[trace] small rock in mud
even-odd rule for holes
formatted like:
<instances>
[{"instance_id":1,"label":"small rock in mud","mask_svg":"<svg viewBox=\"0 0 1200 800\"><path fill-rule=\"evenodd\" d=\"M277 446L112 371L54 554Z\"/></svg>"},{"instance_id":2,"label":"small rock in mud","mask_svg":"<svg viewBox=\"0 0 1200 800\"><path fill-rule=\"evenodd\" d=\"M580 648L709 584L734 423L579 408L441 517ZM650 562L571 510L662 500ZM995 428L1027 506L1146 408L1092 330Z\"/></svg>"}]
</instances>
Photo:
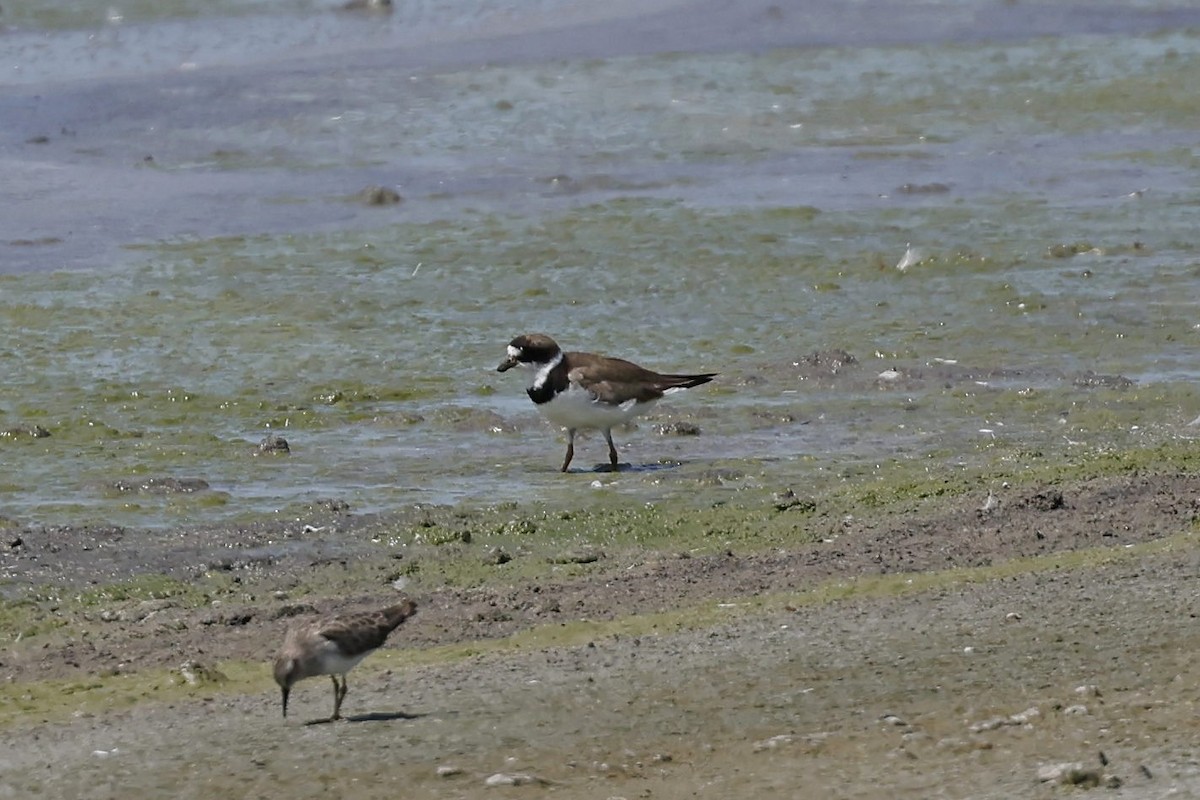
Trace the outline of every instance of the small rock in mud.
<instances>
[{"instance_id":1,"label":"small rock in mud","mask_svg":"<svg viewBox=\"0 0 1200 800\"><path fill-rule=\"evenodd\" d=\"M194 478L153 477L139 481L131 481L119 480L110 484L113 489L122 493L155 494L161 495L170 494L186 494L198 492L209 489L209 484L204 479Z\"/></svg>"},{"instance_id":2,"label":"small rock in mud","mask_svg":"<svg viewBox=\"0 0 1200 800\"><path fill-rule=\"evenodd\" d=\"M969 732L978 733L996 730L1009 726L1023 726L1029 724L1041 715L1040 709L1036 707L1030 707L1024 711L1005 717L995 717L969 726Z\"/></svg>"},{"instance_id":3,"label":"small rock in mud","mask_svg":"<svg viewBox=\"0 0 1200 800\"><path fill-rule=\"evenodd\" d=\"M191 660L182 664L179 669L180 674L186 684L194 686L215 684L226 681L227 677L217 669L206 666L197 661Z\"/></svg>"},{"instance_id":4,"label":"small rock in mud","mask_svg":"<svg viewBox=\"0 0 1200 800\"><path fill-rule=\"evenodd\" d=\"M788 488L777 493L773 496L773 505L777 511L786 511L794 508L798 508L802 511L810 511L815 509L816 505L815 501L808 499L804 499L797 497L792 489Z\"/></svg>"},{"instance_id":5,"label":"small rock in mud","mask_svg":"<svg viewBox=\"0 0 1200 800\"><path fill-rule=\"evenodd\" d=\"M1076 387L1089 389L1094 388L1117 389L1124 389L1132 387L1137 383L1133 380L1122 375L1110 375L1098 374L1089 370L1075 377L1073 383Z\"/></svg>"},{"instance_id":6,"label":"small rock in mud","mask_svg":"<svg viewBox=\"0 0 1200 800\"><path fill-rule=\"evenodd\" d=\"M605 557L604 551L591 546L584 546L563 553L552 556L548 559L550 563L563 564L571 563L580 564L593 563Z\"/></svg>"},{"instance_id":7,"label":"small rock in mud","mask_svg":"<svg viewBox=\"0 0 1200 800\"><path fill-rule=\"evenodd\" d=\"M990 750L994 748L993 744L985 739L975 737L967 739L955 737L948 737L940 739L936 742L935 747L957 753L965 753L982 750Z\"/></svg>"},{"instance_id":8,"label":"small rock in mud","mask_svg":"<svg viewBox=\"0 0 1200 800\"><path fill-rule=\"evenodd\" d=\"M531 536L537 533L537 526L532 520L521 518L508 521L500 530L500 533L506 535Z\"/></svg>"},{"instance_id":9,"label":"small rock in mud","mask_svg":"<svg viewBox=\"0 0 1200 800\"><path fill-rule=\"evenodd\" d=\"M761 752L767 750L773 750L791 744L795 741L795 737L790 734L781 734L758 741L753 744L753 752Z\"/></svg>"},{"instance_id":10,"label":"small rock in mud","mask_svg":"<svg viewBox=\"0 0 1200 800\"><path fill-rule=\"evenodd\" d=\"M789 424L797 422L795 415L788 412L755 410L750 413L755 420L759 420L771 426L779 424ZM800 424L808 424L807 419Z\"/></svg>"},{"instance_id":11,"label":"small rock in mud","mask_svg":"<svg viewBox=\"0 0 1200 800\"><path fill-rule=\"evenodd\" d=\"M1052 245L1047 249L1047 253L1050 257L1063 259L1070 258L1083 253L1099 252L1099 249L1093 247L1090 243L1082 242L1074 243L1061 243Z\"/></svg>"},{"instance_id":12,"label":"small rock in mud","mask_svg":"<svg viewBox=\"0 0 1200 800\"><path fill-rule=\"evenodd\" d=\"M486 606L475 612L472 618L477 622L489 622L493 623L508 622L513 619L512 615L502 609L492 606Z\"/></svg>"},{"instance_id":13,"label":"small rock in mud","mask_svg":"<svg viewBox=\"0 0 1200 800\"><path fill-rule=\"evenodd\" d=\"M484 782L486 786L493 787L531 785L547 785L549 782L542 778L526 773L495 773L487 778Z\"/></svg>"},{"instance_id":14,"label":"small rock in mud","mask_svg":"<svg viewBox=\"0 0 1200 800\"><path fill-rule=\"evenodd\" d=\"M1038 511L1051 511L1065 508L1065 500L1061 491L1052 489L1048 489L1035 494L1024 501L1025 506Z\"/></svg>"},{"instance_id":15,"label":"small rock in mud","mask_svg":"<svg viewBox=\"0 0 1200 800\"><path fill-rule=\"evenodd\" d=\"M254 619L254 612L244 612L224 613L219 613L207 615L199 620L200 624L206 626L220 625L232 627L240 627L246 625Z\"/></svg>"},{"instance_id":16,"label":"small rock in mud","mask_svg":"<svg viewBox=\"0 0 1200 800\"><path fill-rule=\"evenodd\" d=\"M393 0L346 0L340 8L344 11L362 11L386 13L391 13L393 9Z\"/></svg>"},{"instance_id":17,"label":"small rock in mud","mask_svg":"<svg viewBox=\"0 0 1200 800\"><path fill-rule=\"evenodd\" d=\"M367 186L354 196L355 199L369 206L393 205L401 203L403 199L401 195L390 187L378 186Z\"/></svg>"},{"instance_id":18,"label":"small rock in mud","mask_svg":"<svg viewBox=\"0 0 1200 800\"><path fill-rule=\"evenodd\" d=\"M561 604L556 598L549 598L543 602L533 606L529 609L535 616L544 616L550 614L554 614L561 613Z\"/></svg>"},{"instance_id":19,"label":"small rock in mud","mask_svg":"<svg viewBox=\"0 0 1200 800\"><path fill-rule=\"evenodd\" d=\"M937 194L946 193L950 191L950 186L946 184L937 182L926 184L918 184L906 183L896 188L897 193L914 195Z\"/></svg>"},{"instance_id":20,"label":"small rock in mud","mask_svg":"<svg viewBox=\"0 0 1200 800\"><path fill-rule=\"evenodd\" d=\"M1103 778L1100 770L1084 767L1080 762L1065 762L1061 763L1044 765L1037 770L1037 779L1041 782L1051 782L1088 788L1099 786Z\"/></svg>"},{"instance_id":21,"label":"small rock in mud","mask_svg":"<svg viewBox=\"0 0 1200 800\"><path fill-rule=\"evenodd\" d=\"M23 437L42 438L50 437L51 433L47 429L40 425L25 426L15 427L0 431L0 438L10 438L14 439Z\"/></svg>"},{"instance_id":22,"label":"small rock in mud","mask_svg":"<svg viewBox=\"0 0 1200 800\"><path fill-rule=\"evenodd\" d=\"M315 615L317 611L316 607L307 603L296 603L283 606L276 610L272 615L272 619L288 618L303 615Z\"/></svg>"},{"instance_id":23,"label":"small rock in mud","mask_svg":"<svg viewBox=\"0 0 1200 800\"><path fill-rule=\"evenodd\" d=\"M691 436L699 436L701 432L700 427L694 423L679 421L674 421L676 422L656 424L653 429L660 435Z\"/></svg>"},{"instance_id":24,"label":"small rock in mud","mask_svg":"<svg viewBox=\"0 0 1200 800\"><path fill-rule=\"evenodd\" d=\"M450 765L442 765L437 767L436 774L438 777L445 778L456 776L462 774L463 770L459 767Z\"/></svg>"},{"instance_id":25,"label":"small rock in mud","mask_svg":"<svg viewBox=\"0 0 1200 800\"><path fill-rule=\"evenodd\" d=\"M703 471L696 476L697 483L706 486L721 486L728 482L744 479L745 474L739 470L718 468Z\"/></svg>"},{"instance_id":26,"label":"small rock in mud","mask_svg":"<svg viewBox=\"0 0 1200 800\"><path fill-rule=\"evenodd\" d=\"M507 563L512 560L512 556L507 551L500 547L494 547L488 549L483 556L483 563L489 565L501 565Z\"/></svg>"},{"instance_id":27,"label":"small rock in mud","mask_svg":"<svg viewBox=\"0 0 1200 800\"><path fill-rule=\"evenodd\" d=\"M290 446L287 440L281 436L274 434L270 434L261 440L258 446L257 452L264 454L285 454L290 453Z\"/></svg>"}]
</instances>

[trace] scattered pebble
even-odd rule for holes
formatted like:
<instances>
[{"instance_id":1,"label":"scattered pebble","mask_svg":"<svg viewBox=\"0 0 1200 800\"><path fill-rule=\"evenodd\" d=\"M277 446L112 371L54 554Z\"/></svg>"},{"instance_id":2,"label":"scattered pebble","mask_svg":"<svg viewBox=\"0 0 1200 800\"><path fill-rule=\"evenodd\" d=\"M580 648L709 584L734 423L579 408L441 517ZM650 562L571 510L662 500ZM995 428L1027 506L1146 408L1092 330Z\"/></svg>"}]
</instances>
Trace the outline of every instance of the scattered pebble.
<instances>
[{"instance_id":1,"label":"scattered pebble","mask_svg":"<svg viewBox=\"0 0 1200 800\"><path fill-rule=\"evenodd\" d=\"M988 750L993 749L993 743L980 738L975 738L967 739L955 737L948 737L938 740L935 746L940 749L948 750L957 753L966 753L978 750Z\"/></svg>"},{"instance_id":2,"label":"scattered pebble","mask_svg":"<svg viewBox=\"0 0 1200 800\"><path fill-rule=\"evenodd\" d=\"M438 777L445 778L456 776L462 774L463 770L459 767L451 765L442 765L437 767L436 774Z\"/></svg>"},{"instance_id":3,"label":"scattered pebble","mask_svg":"<svg viewBox=\"0 0 1200 800\"><path fill-rule=\"evenodd\" d=\"M753 752L760 752L766 750L772 750L793 743L795 738L792 734L781 734L754 743L753 748Z\"/></svg>"},{"instance_id":4,"label":"scattered pebble","mask_svg":"<svg viewBox=\"0 0 1200 800\"><path fill-rule=\"evenodd\" d=\"M1027 724L1034 719L1040 716L1040 710L1036 707L1030 707L1024 711L1013 715L1010 718L1012 724L1017 725Z\"/></svg>"},{"instance_id":5,"label":"scattered pebble","mask_svg":"<svg viewBox=\"0 0 1200 800\"><path fill-rule=\"evenodd\" d=\"M516 786L537 784L538 785L546 785L548 781L533 775L526 773L496 773L485 779L485 785L490 787L507 786Z\"/></svg>"},{"instance_id":6,"label":"scattered pebble","mask_svg":"<svg viewBox=\"0 0 1200 800\"><path fill-rule=\"evenodd\" d=\"M1028 724L1034 719L1040 716L1040 710L1036 707L1032 707L1022 712L1006 717L996 717L972 725L968 728L972 733L976 733L994 730L1008 726L1019 726Z\"/></svg>"},{"instance_id":7,"label":"scattered pebble","mask_svg":"<svg viewBox=\"0 0 1200 800\"><path fill-rule=\"evenodd\" d=\"M1098 769L1085 768L1080 762L1062 762L1062 763L1043 765L1037 769L1037 778L1040 782L1047 783L1051 782L1088 788L1099 786L1104 777Z\"/></svg>"}]
</instances>

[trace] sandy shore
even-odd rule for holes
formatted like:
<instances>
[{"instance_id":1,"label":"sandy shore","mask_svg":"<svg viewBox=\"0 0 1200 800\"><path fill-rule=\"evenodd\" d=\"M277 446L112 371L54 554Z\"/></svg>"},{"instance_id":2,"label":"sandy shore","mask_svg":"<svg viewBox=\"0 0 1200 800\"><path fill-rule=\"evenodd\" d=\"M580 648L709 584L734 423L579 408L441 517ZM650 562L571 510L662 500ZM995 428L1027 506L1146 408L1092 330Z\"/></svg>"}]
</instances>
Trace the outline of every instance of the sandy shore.
<instances>
[{"instance_id":1,"label":"sandy shore","mask_svg":"<svg viewBox=\"0 0 1200 800\"><path fill-rule=\"evenodd\" d=\"M1173 473L1099 478L1009 489L983 510L979 497L965 496L846 519L840 536L762 550L742 546L684 557L671 545L546 557L520 551L472 586L413 584L422 613L352 675L343 724L304 725L328 713L332 695L327 680L304 682L293 693L294 715L284 722L266 665L292 613L366 606L386 600L379 563L364 555L334 562L345 582L324 594L301 588L305 572L331 575L329 560L308 557L230 566L250 590L240 601L192 602L185 593L155 600L116 597L87 608L61 601L62 627L46 626L5 653L2 796L115 797L138 791L177 797L317 797L332 792L358 797L467 797L485 793L488 781L530 783L509 791L573 797L874 797L882 790L913 797L1051 797L1067 782L1109 788L1119 797L1187 796L1200 790L1197 717L1197 596L1190 589L1200 558L1192 530L1200 479ZM460 540L418 557L445 564L489 561L487 545ZM817 525L821 512L797 506L769 513Z\"/></svg>"}]
</instances>

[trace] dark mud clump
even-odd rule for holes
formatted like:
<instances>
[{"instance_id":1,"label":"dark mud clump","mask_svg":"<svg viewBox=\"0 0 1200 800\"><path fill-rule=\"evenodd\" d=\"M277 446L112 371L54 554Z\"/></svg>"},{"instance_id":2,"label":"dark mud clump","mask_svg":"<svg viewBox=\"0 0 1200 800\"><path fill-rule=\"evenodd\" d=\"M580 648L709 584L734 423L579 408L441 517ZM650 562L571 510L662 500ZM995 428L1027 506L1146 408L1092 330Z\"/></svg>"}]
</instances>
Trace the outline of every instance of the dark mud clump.
<instances>
[{"instance_id":1,"label":"dark mud clump","mask_svg":"<svg viewBox=\"0 0 1200 800\"><path fill-rule=\"evenodd\" d=\"M194 478L152 477L137 481L119 480L110 484L110 488L119 493L145 494L154 495L189 494L205 491L211 487L204 479Z\"/></svg>"}]
</instances>

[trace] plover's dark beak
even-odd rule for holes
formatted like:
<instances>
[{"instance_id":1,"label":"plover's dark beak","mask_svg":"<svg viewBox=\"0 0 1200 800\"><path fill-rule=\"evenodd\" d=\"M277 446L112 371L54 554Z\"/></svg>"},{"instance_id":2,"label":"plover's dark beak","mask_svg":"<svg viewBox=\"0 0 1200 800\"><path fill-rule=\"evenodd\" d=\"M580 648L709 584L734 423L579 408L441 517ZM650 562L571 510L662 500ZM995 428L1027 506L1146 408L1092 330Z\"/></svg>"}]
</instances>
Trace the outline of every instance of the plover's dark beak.
<instances>
[{"instance_id":1,"label":"plover's dark beak","mask_svg":"<svg viewBox=\"0 0 1200 800\"><path fill-rule=\"evenodd\" d=\"M287 714L287 709L289 693L289 688L285 686L282 689L282 701L283 717L286 718Z\"/></svg>"},{"instance_id":2,"label":"plover's dark beak","mask_svg":"<svg viewBox=\"0 0 1200 800\"><path fill-rule=\"evenodd\" d=\"M499 372L503 372L519 364L518 360L512 357L508 357L498 365L497 370Z\"/></svg>"}]
</instances>

